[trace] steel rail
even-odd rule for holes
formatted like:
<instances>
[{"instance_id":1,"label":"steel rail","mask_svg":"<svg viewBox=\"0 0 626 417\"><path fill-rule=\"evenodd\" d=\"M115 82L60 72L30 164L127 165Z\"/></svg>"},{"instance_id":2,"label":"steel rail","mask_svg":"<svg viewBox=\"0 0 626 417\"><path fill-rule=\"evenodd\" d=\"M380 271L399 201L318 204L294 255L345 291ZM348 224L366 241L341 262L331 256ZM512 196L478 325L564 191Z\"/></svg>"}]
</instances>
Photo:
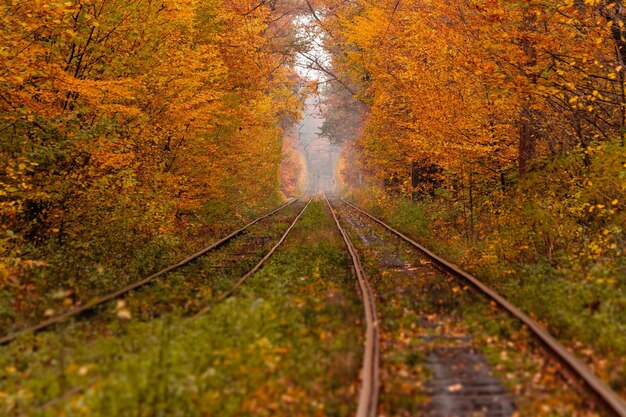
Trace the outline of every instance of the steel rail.
<instances>
[{"instance_id":1,"label":"steel rail","mask_svg":"<svg viewBox=\"0 0 626 417\"><path fill-rule=\"evenodd\" d=\"M626 417L626 403L607 385L594 374L582 361L568 350L532 318L477 278L435 254L409 237L367 212L345 200L340 199L346 204L375 222L402 239L423 253L440 268L457 278L464 280L528 328L534 336L553 357L567 369L569 375L582 382L587 388L588 393L592 393L608 411L617 417Z\"/></svg>"},{"instance_id":2,"label":"steel rail","mask_svg":"<svg viewBox=\"0 0 626 417\"><path fill-rule=\"evenodd\" d=\"M243 276L228 290L215 299L214 302L201 309L189 319L194 319L206 313L223 301L234 294L243 284L249 277L259 270L262 266L275 252L278 248L285 240L290 232L307 209L312 199L309 199L304 208L300 212L283 234L279 240L257 264Z\"/></svg>"},{"instance_id":3,"label":"steel rail","mask_svg":"<svg viewBox=\"0 0 626 417\"><path fill-rule=\"evenodd\" d=\"M310 198L305 206L283 234L279 240L257 264L243 276L228 290L220 295L215 301L188 318L187 322L194 320L207 313L218 304L234 294L237 289L253 274L258 271L261 267L275 252L284 241L289 233L306 210L313 198ZM57 397L49 400L37 407L41 410L49 408L59 401L66 399L85 391L85 390L101 380L95 377L84 386L76 386L68 390ZM183 328L179 326L178 331L182 332ZM292 203L299 199L294 199Z\"/></svg>"},{"instance_id":4,"label":"steel rail","mask_svg":"<svg viewBox=\"0 0 626 417\"><path fill-rule=\"evenodd\" d=\"M380 357L379 338L379 328L377 315L373 292L363 268L358 254L348 235L342 227L332 206L325 194L323 194L336 225L342 236L352 259L358 282L364 306L366 322L366 333L364 357L362 367L362 377L357 410L356 417L376 417L377 415L379 390L380 386L379 377Z\"/></svg>"},{"instance_id":5,"label":"steel rail","mask_svg":"<svg viewBox=\"0 0 626 417\"><path fill-rule=\"evenodd\" d=\"M0 346L9 344L22 335L39 332L48 328L55 324L60 323L70 318L81 314L109 301L113 300L127 293L143 286L166 274L183 266L213 250L221 246L230 240L244 232L247 229L260 221L265 219L295 203L299 199L295 198L266 214L255 219L239 229L177 263L169 266L145 278L89 302L83 305L51 318L43 321L36 325L25 328L0 338Z\"/></svg>"}]
</instances>

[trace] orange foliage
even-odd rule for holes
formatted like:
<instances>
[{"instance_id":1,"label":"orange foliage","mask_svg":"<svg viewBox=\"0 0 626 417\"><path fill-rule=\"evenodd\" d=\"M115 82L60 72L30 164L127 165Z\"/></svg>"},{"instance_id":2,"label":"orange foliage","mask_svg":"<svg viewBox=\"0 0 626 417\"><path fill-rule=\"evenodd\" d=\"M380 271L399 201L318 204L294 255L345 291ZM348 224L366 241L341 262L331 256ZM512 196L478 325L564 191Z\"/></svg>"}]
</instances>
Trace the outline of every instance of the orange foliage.
<instances>
[{"instance_id":1,"label":"orange foliage","mask_svg":"<svg viewBox=\"0 0 626 417\"><path fill-rule=\"evenodd\" d=\"M292 37L290 22L283 9L247 0L229 2L188 0L158 1L83 0L57 3L40 0L0 3L0 212L3 228L15 232L13 248L19 252L19 235L31 242L41 242L53 233L61 243L66 237L88 239L104 232L102 224L122 224L126 227L137 227L146 232L173 230L190 213L212 199L257 202L278 190L282 127L296 120L300 105L295 90L295 79L282 50Z\"/></svg>"},{"instance_id":2,"label":"orange foliage","mask_svg":"<svg viewBox=\"0 0 626 417\"><path fill-rule=\"evenodd\" d=\"M524 175L533 161L543 156L589 146L592 142L621 137L625 132L624 58L626 54L623 24L624 6L617 1L597 1L589 2L529 0L507 2L488 0L474 2L433 0L392 2L327 0L318 2L326 17L321 24L327 35L328 49L334 54L333 71L341 82L350 86L358 99L370 107L369 121L357 147L371 175L391 187L408 193L410 164L416 162L423 166L435 164L450 175L465 178L472 173L488 176L499 182L501 176Z\"/></svg>"},{"instance_id":3,"label":"orange foliage","mask_svg":"<svg viewBox=\"0 0 626 417\"><path fill-rule=\"evenodd\" d=\"M287 131L283 141L282 150L282 160L280 168L281 182L282 189L286 195L293 197L297 197L304 191L306 179L306 162L302 154L296 149L297 141L297 136L294 128Z\"/></svg>"}]
</instances>

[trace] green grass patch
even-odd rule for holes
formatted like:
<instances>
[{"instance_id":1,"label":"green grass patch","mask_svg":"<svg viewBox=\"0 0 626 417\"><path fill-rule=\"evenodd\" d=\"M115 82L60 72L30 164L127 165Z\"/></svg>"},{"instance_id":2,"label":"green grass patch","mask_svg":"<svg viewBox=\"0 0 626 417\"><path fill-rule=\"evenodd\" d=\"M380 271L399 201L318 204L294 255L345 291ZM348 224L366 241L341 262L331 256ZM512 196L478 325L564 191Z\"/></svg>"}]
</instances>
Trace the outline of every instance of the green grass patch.
<instances>
[{"instance_id":1,"label":"green grass patch","mask_svg":"<svg viewBox=\"0 0 626 417\"><path fill-rule=\"evenodd\" d=\"M313 202L284 245L233 297L218 305L206 315L190 322L174 313L149 322L119 320L113 327L116 337L104 337L95 332L91 341L84 339L85 334L66 329L67 338L57 333L47 333L22 339L0 353L0 367L9 370L0 382L0 407L8 416L201 416L352 415L355 409L362 349L361 305L342 242L322 202ZM43 411L39 406L78 386L86 387L84 391L59 400Z\"/></svg>"}]
</instances>

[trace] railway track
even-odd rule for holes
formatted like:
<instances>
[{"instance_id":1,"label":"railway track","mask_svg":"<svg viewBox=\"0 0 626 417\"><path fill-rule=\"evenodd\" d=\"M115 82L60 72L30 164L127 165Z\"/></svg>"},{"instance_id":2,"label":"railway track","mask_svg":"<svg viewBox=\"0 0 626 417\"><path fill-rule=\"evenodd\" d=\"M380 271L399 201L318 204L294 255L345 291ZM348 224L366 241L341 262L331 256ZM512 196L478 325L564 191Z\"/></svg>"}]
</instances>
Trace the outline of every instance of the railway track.
<instances>
[{"instance_id":1,"label":"railway track","mask_svg":"<svg viewBox=\"0 0 626 417\"><path fill-rule=\"evenodd\" d=\"M0 346L7 345L22 336L43 331L74 317L77 317L102 305L143 287L168 274L198 259L219 248L248 230L254 225L275 215L300 200L296 198L261 216L206 247L175 264L169 266L147 277L116 290L94 299L84 304L36 324L8 334L0 338ZM279 241L261 261L255 265L255 272L274 252L300 217L308 205L308 202L297 217L291 224ZM251 273L248 273L234 285L238 288ZM220 302L237 289L230 289L226 297L221 297Z\"/></svg>"},{"instance_id":2,"label":"railway track","mask_svg":"<svg viewBox=\"0 0 626 417\"><path fill-rule=\"evenodd\" d=\"M364 312L366 327L364 355L361 371L361 384L356 415L358 417L376 417L378 408L378 400L380 384L379 379L380 361L379 328L375 302L373 292L364 270L362 266L357 252L348 235L340 223L338 218L328 198L324 195L325 199L336 225L342 236L349 252L358 281L358 284L364 306Z\"/></svg>"},{"instance_id":3,"label":"railway track","mask_svg":"<svg viewBox=\"0 0 626 417\"><path fill-rule=\"evenodd\" d=\"M618 395L599 379L580 361L531 318L476 278L434 254L413 240L369 213L342 199L345 208L373 222L430 260L437 269L462 282L470 285L491 302L524 325L532 335L543 347L551 359L555 360L570 377L580 382L580 387L584 387L584 393L593 395L602 406L613 416L626 417L626 407ZM365 335L363 359L361 366L361 377L356 414L357 417L373 417L378 415L381 383L381 333L373 288L369 281L358 252L346 229L345 221L335 206L337 202L332 202L324 195L325 202L350 255L363 305L365 321ZM0 339L0 344L6 345L25 334L38 332L65 321L150 283L158 278L187 264L238 236L253 225L294 204L298 199L294 199L248 224L191 256L152 275L82 306L33 326L8 335ZM258 271L283 243L291 231L305 212L312 199L309 199L271 247L257 263L228 288L189 318L190 320L207 313L218 304L235 294L248 278ZM83 391L85 387L77 386L63 393L60 397L49 400L41 405L41 409L46 409L58 401L62 401Z\"/></svg>"},{"instance_id":4,"label":"railway track","mask_svg":"<svg viewBox=\"0 0 626 417\"><path fill-rule=\"evenodd\" d=\"M195 318L205 314L218 304L234 294L244 283L248 278L259 270L268 259L272 256L285 240L292 229L293 229L308 207L312 199L309 199L304 207L285 231L280 238L257 264L237 281L231 288L220 295L210 304L198 311L191 319Z\"/></svg>"},{"instance_id":5,"label":"railway track","mask_svg":"<svg viewBox=\"0 0 626 417\"><path fill-rule=\"evenodd\" d=\"M485 284L475 277L443 259L430 251L409 237L369 213L345 200L340 199L345 206L381 227L423 255L438 269L464 284L468 284L477 291L491 303L521 323L529 332L534 339L540 343L549 358L557 362L560 367L570 379L577 382L574 386L578 389L579 393L585 395L591 395L602 408L612 415L620 417L626 417L626 406L623 400L609 387L594 374L583 362L570 352L533 319ZM358 257L348 235L339 225L339 221L332 207L331 202L327 200L338 225L354 259ZM374 366L374 361L366 356L366 360L370 361L369 366ZM361 267L361 274L365 275Z\"/></svg>"},{"instance_id":6,"label":"railway track","mask_svg":"<svg viewBox=\"0 0 626 417\"><path fill-rule=\"evenodd\" d=\"M291 231L305 212L312 200L313 199L309 199L277 241L265 255L252 268L236 281L234 285L220 295L210 303L188 318L188 321L194 320L201 316L206 314L219 304L236 293L237 290L244 284L247 279L260 269L263 265L276 251L283 243ZM98 378L94 378L86 386L76 386L69 389L56 398L49 399L40 405L39 409L43 411L48 409L61 401L66 400L85 391L89 387L93 386L101 380ZM259 218L236 231L195 255L200 256L208 251L217 247L216 245L224 243L241 233L254 224L291 205L298 200L298 198ZM178 331L183 331L183 328L179 328ZM189 256L188 263L192 260Z\"/></svg>"}]
</instances>

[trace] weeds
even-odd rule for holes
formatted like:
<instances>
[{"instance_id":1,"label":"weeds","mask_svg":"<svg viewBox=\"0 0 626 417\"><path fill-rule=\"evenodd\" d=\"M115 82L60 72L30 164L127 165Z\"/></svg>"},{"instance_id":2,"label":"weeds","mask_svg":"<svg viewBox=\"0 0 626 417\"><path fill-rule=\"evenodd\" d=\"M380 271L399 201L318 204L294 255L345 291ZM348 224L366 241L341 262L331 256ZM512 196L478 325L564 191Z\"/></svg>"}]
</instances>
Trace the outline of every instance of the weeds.
<instances>
[{"instance_id":1,"label":"weeds","mask_svg":"<svg viewBox=\"0 0 626 417\"><path fill-rule=\"evenodd\" d=\"M23 338L0 353L0 367L12 370L0 383L0 403L8 416L165 416L318 415L341 416L353 414L355 408L361 353L362 329L360 324L361 306L349 267L349 259L322 203L313 202L286 242L264 267L247 282L235 296L218 305L207 315L190 322L181 316L184 307L153 321L116 319L110 327L118 337L107 337L95 331L68 331L64 341L52 332ZM63 400L56 401L43 411L40 406L76 386L84 387L83 391ZM133 300L127 303L135 316Z\"/></svg>"}]
</instances>

